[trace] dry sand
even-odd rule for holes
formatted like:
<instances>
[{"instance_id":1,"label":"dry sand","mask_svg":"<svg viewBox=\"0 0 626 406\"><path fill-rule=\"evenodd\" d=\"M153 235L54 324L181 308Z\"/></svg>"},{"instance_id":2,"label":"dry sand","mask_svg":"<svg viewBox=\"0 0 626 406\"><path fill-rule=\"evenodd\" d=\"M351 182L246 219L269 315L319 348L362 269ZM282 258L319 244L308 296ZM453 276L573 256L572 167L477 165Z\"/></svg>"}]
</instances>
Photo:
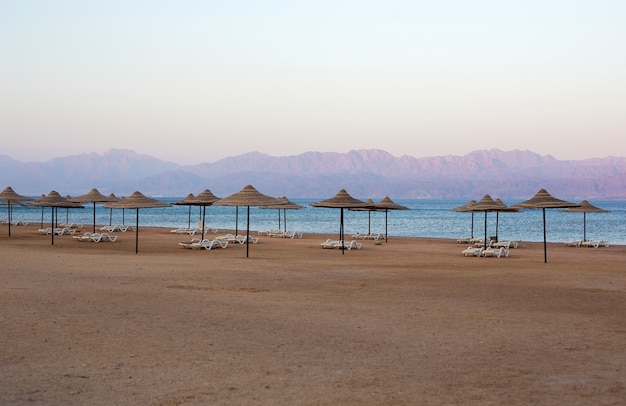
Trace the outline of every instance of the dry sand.
<instances>
[{"instance_id":1,"label":"dry sand","mask_svg":"<svg viewBox=\"0 0 626 406\"><path fill-rule=\"evenodd\" d=\"M250 248L250 258L245 258L245 244L207 251L182 249L176 244L189 238L171 234L168 229L140 228L139 253L135 254L135 233L118 233L117 243L81 243L68 236L56 237L54 246L32 226L12 228L12 238L2 226L0 286L0 404L61 404L66 405L157 404L350 405L354 404L433 405L537 404L546 405L623 405L626 399L626 247L573 248L558 244L548 245L548 264L543 263L543 244L525 243L507 258L465 258L460 253L465 246L450 240L393 238L380 247L367 240L360 251L321 250L320 243L330 235L311 235L293 241L264 237Z\"/></svg>"}]
</instances>

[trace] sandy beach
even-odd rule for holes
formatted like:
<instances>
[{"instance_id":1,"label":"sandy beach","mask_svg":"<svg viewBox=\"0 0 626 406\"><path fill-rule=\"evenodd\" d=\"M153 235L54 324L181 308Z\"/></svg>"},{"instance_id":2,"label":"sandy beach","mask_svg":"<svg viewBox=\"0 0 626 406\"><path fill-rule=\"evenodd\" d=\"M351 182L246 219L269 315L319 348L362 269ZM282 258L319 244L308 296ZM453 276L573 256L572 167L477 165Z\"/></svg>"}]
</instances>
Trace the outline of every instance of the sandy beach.
<instances>
[{"instance_id":1,"label":"sandy beach","mask_svg":"<svg viewBox=\"0 0 626 406\"><path fill-rule=\"evenodd\" d=\"M117 242L78 242L70 236L57 236L54 241L37 233L38 225L1 230L0 313L0 403L4 405L218 404L257 405L500 405L622 405L626 400L626 247L578 248L548 243L548 263L543 263L543 244L524 242L506 258L464 257L460 252L467 246L452 240L391 237L386 245L364 240L362 250L321 250L320 243L334 235L306 235L301 239L277 239L263 236L248 248L239 244L207 251L180 248L178 244L191 238L160 228L140 228L139 253L135 254L135 232L117 233Z\"/></svg>"}]
</instances>

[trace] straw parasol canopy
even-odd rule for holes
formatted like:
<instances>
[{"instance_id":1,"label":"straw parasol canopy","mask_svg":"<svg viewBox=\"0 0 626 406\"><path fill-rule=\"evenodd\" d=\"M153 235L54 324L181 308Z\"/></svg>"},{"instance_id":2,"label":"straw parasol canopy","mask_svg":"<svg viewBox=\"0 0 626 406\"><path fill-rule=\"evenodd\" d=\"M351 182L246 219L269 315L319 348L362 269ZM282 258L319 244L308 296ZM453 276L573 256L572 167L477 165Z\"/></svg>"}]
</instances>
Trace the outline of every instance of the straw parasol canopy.
<instances>
[{"instance_id":1,"label":"straw parasol canopy","mask_svg":"<svg viewBox=\"0 0 626 406\"><path fill-rule=\"evenodd\" d=\"M582 212L583 214L584 234L583 241L587 241L586 234L586 214L591 212L596 213L606 213L610 210L603 209L592 204L586 200L583 200L578 207L573 207L565 209L564 212Z\"/></svg>"},{"instance_id":2,"label":"straw parasol canopy","mask_svg":"<svg viewBox=\"0 0 626 406\"><path fill-rule=\"evenodd\" d=\"M340 223L339 240L342 242L341 249L343 255L345 251L344 230L344 209L367 208L368 204L349 195L345 189L341 189L334 197L311 204L312 207L329 208L340 208Z\"/></svg>"},{"instance_id":3,"label":"straw parasol canopy","mask_svg":"<svg viewBox=\"0 0 626 406\"><path fill-rule=\"evenodd\" d=\"M138 253L138 242L139 220L139 208L156 208L169 207L170 204L154 199L147 197L138 191L136 191L127 198L123 198L118 201L105 204L105 207L109 208L136 209L136 224L135 228L136 236L136 253Z\"/></svg>"},{"instance_id":4,"label":"straw parasol canopy","mask_svg":"<svg viewBox=\"0 0 626 406\"><path fill-rule=\"evenodd\" d=\"M4 201L7 203L8 213L8 236L11 236L12 209L12 204L20 204L20 202L33 200L32 198L25 196L19 195L13 190L11 186L7 186L0 194L0 201Z\"/></svg>"},{"instance_id":5,"label":"straw parasol canopy","mask_svg":"<svg viewBox=\"0 0 626 406\"><path fill-rule=\"evenodd\" d=\"M385 240L387 243L388 237L388 212L391 210L411 210L407 207L394 202L386 195L380 202L375 205L375 209L385 212Z\"/></svg>"},{"instance_id":6,"label":"straw parasol canopy","mask_svg":"<svg viewBox=\"0 0 626 406\"><path fill-rule=\"evenodd\" d=\"M54 245L54 237L55 233L54 231L56 220L55 218L58 208L85 208L81 203L71 201L63 197L56 191L52 190L48 195L41 195L39 198L26 203L26 205L32 206L45 207L51 207L51 227L53 232L51 234L51 245Z\"/></svg>"},{"instance_id":7,"label":"straw parasol canopy","mask_svg":"<svg viewBox=\"0 0 626 406\"><path fill-rule=\"evenodd\" d=\"M199 194L194 198L188 200L193 205L202 207L202 239L204 239L204 235L206 228L206 224L205 220L206 216L206 207L212 205L216 202L220 200L220 198L214 195L209 189L206 189Z\"/></svg>"},{"instance_id":8,"label":"straw parasol canopy","mask_svg":"<svg viewBox=\"0 0 626 406\"><path fill-rule=\"evenodd\" d=\"M234 206L238 207L243 206L247 207L246 252L246 257L249 257L250 219L250 206L261 206L259 207L271 206L277 204L279 200L273 197L261 193L251 185L247 185L240 191L215 202L214 205L219 206Z\"/></svg>"},{"instance_id":9,"label":"straw parasol canopy","mask_svg":"<svg viewBox=\"0 0 626 406\"><path fill-rule=\"evenodd\" d=\"M102 195L95 187L86 194L71 199L72 201L82 203L93 203L93 231L95 234L96 228L96 203L102 203L113 202L117 200L116 198L109 196Z\"/></svg>"},{"instance_id":10,"label":"straw parasol canopy","mask_svg":"<svg viewBox=\"0 0 626 406\"><path fill-rule=\"evenodd\" d=\"M452 208L451 211L460 212L470 212L471 214L471 230L470 237L473 238L474 236L474 214L475 212L471 210L471 207L478 203L477 202L476 200L472 200L467 203L463 205Z\"/></svg>"},{"instance_id":11,"label":"straw parasol canopy","mask_svg":"<svg viewBox=\"0 0 626 406\"><path fill-rule=\"evenodd\" d=\"M283 212L283 223L285 233L287 230L286 211L289 210L298 210L306 207L305 206L295 203L289 200L286 196L281 196L278 200L277 204L268 206L263 206L262 209L278 209L278 228L280 231L281 225L281 219L280 215L281 209Z\"/></svg>"},{"instance_id":12,"label":"straw parasol canopy","mask_svg":"<svg viewBox=\"0 0 626 406\"><path fill-rule=\"evenodd\" d=\"M579 206L578 204L559 199L554 197L545 189L540 189L532 198L512 206L516 208L542 209L543 219L543 231L544 253L544 263L547 263L547 250L546 227L546 223L545 210L552 208L560 208L565 209Z\"/></svg>"}]
</instances>

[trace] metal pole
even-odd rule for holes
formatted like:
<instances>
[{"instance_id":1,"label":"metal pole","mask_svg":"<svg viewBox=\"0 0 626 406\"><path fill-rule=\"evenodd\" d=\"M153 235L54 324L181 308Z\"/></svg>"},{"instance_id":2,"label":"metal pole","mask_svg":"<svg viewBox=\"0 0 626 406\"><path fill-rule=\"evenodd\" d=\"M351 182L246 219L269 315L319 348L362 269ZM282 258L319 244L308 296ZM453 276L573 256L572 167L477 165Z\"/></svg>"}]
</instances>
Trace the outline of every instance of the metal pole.
<instances>
[{"instance_id":1,"label":"metal pole","mask_svg":"<svg viewBox=\"0 0 626 406\"><path fill-rule=\"evenodd\" d=\"M139 208L136 208L136 255L138 252L138 240L139 222Z\"/></svg>"},{"instance_id":2,"label":"metal pole","mask_svg":"<svg viewBox=\"0 0 626 406\"><path fill-rule=\"evenodd\" d=\"M544 248L544 263L547 263L547 249L546 230L546 225L545 208L542 208L543 214L543 228Z\"/></svg>"},{"instance_id":3,"label":"metal pole","mask_svg":"<svg viewBox=\"0 0 626 406\"><path fill-rule=\"evenodd\" d=\"M93 205L93 232L95 233L96 214L96 203L94 200Z\"/></svg>"},{"instance_id":4,"label":"metal pole","mask_svg":"<svg viewBox=\"0 0 626 406\"><path fill-rule=\"evenodd\" d=\"M340 235L341 245L342 255L344 255L345 251L344 231L344 210L345 209L341 208L340 221Z\"/></svg>"},{"instance_id":5,"label":"metal pole","mask_svg":"<svg viewBox=\"0 0 626 406\"><path fill-rule=\"evenodd\" d=\"M246 238L246 257L250 256L249 255L250 235L249 237L250 231L249 232L250 218L250 206L247 206L247 221Z\"/></svg>"},{"instance_id":6,"label":"metal pole","mask_svg":"<svg viewBox=\"0 0 626 406\"><path fill-rule=\"evenodd\" d=\"M11 234L11 230L12 214L11 206L11 202L9 199L7 208L8 212L8 235L10 238Z\"/></svg>"},{"instance_id":7,"label":"metal pole","mask_svg":"<svg viewBox=\"0 0 626 406\"><path fill-rule=\"evenodd\" d=\"M586 236L586 212L583 212L584 222L584 240L582 241L587 241Z\"/></svg>"},{"instance_id":8,"label":"metal pole","mask_svg":"<svg viewBox=\"0 0 626 406\"><path fill-rule=\"evenodd\" d=\"M386 209L385 212L385 242L389 241L388 240L388 209Z\"/></svg>"}]
</instances>

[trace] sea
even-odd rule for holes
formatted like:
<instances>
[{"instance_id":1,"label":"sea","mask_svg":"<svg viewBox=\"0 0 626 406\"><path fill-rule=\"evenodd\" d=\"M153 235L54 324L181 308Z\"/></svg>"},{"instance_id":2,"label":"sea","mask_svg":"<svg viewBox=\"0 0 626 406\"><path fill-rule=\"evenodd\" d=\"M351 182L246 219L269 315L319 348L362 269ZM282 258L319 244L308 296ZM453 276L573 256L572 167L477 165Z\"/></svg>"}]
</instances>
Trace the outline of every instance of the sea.
<instances>
[{"instance_id":1,"label":"sea","mask_svg":"<svg viewBox=\"0 0 626 406\"><path fill-rule=\"evenodd\" d=\"M543 241L544 226L542 209L528 209L517 213L503 212L476 213L456 212L450 209L466 204L468 200L456 199L392 199L397 203L411 209L376 212L343 210L345 234L366 233L386 233L390 239L395 236L455 239L464 236L484 237L486 220L488 236L498 236L500 240L510 240L536 242ZM611 244L626 245L626 201L604 200L589 200L593 205L610 211L606 213L570 213L557 209L545 209L546 241L551 242L562 242L574 239L605 240ZM294 210L263 209L258 207L249 207L250 230L288 230L332 236L339 234L341 209L314 208L310 204L325 199L289 199L305 208ZM203 207L173 205L168 207L139 209L139 226L175 228L195 227L202 218ZM248 207L207 206L205 212L207 226L223 230L247 230ZM136 209L109 209L100 204L95 204L96 225L136 225ZM27 206L12 206L12 219L49 226L51 222L51 208ZM85 203L85 209L57 209L57 223L93 224L94 212L92 203ZM163 197L158 200L168 203L179 201L185 197ZM0 208L0 218L7 219L6 205ZM520 201L505 202L508 206Z\"/></svg>"}]
</instances>

